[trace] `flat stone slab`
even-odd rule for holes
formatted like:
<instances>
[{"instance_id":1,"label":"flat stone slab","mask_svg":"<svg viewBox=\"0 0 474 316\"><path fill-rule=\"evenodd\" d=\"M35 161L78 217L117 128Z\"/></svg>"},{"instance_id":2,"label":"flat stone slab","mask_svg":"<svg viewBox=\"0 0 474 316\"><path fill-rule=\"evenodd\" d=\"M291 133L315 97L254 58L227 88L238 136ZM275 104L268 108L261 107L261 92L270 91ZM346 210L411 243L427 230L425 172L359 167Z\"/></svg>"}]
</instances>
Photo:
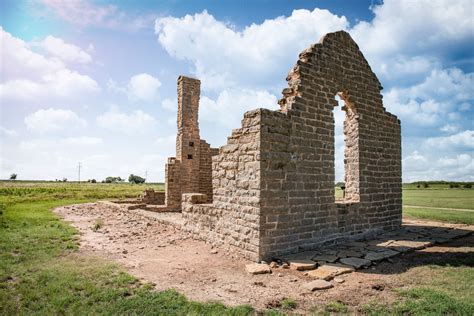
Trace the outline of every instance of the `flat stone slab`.
<instances>
[{"instance_id":1,"label":"flat stone slab","mask_svg":"<svg viewBox=\"0 0 474 316\"><path fill-rule=\"evenodd\" d=\"M337 255L339 258L354 257L361 257L365 254L361 251L354 250L350 249L346 249L348 250L342 250L337 253Z\"/></svg>"},{"instance_id":2,"label":"flat stone slab","mask_svg":"<svg viewBox=\"0 0 474 316\"><path fill-rule=\"evenodd\" d=\"M402 240L396 240L391 243L388 247L398 251L406 252L405 251L422 249L431 246L433 243L429 241L422 241Z\"/></svg>"},{"instance_id":3,"label":"flat stone slab","mask_svg":"<svg viewBox=\"0 0 474 316\"><path fill-rule=\"evenodd\" d=\"M367 267L371 265L372 263L370 260L366 259L359 258L355 257L350 257L346 258L343 258L339 260L342 263L346 265L351 266L356 269L359 269L363 267Z\"/></svg>"},{"instance_id":4,"label":"flat stone slab","mask_svg":"<svg viewBox=\"0 0 474 316\"><path fill-rule=\"evenodd\" d=\"M316 264L314 261L306 259L299 259L301 260L295 259L297 260L293 260L289 261L290 269L298 270L301 271L308 270L312 270L316 268Z\"/></svg>"},{"instance_id":5,"label":"flat stone slab","mask_svg":"<svg viewBox=\"0 0 474 316\"><path fill-rule=\"evenodd\" d=\"M333 286L331 283L324 280L314 280L310 282L303 285L304 288L310 291L320 290L332 288Z\"/></svg>"},{"instance_id":6,"label":"flat stone slab","mask_svg":"<svg viewBox=\"0 0 474 316\"><path fill-rule=\"evenodd\" d=\"M271 268L266 264L252 263L246 265L246 271L251 274L262 274L271 273Z\"/></svg>"},{"instance_id":7,"label":"flat stone slab","mask_svg":"<svg viewBox=\"0 0 474 316\"><path fill-rule=\"evenodd\" d=\"M335 255L323 254L325 255L317 255L312 258L312 260L320 262L321 261L327 262L330 263L334 263L339 258Z\"/></svg>"},{"instance_id":8,"label":"flat stone slab","mask_svg":"<svg viewBox=\"0 0 474 316\"><path fill-rule=\"evenodd\" d=\"M400 252L389 249L388 249L381 251L377 251L369 252L366 254L364 258L371 261L377 261L385 259L398 255L399 253Z\"/></svg>"},{"instance_id":9,"label":"flat stone slab","mask_svg":"<svg viewBox=\"0 0 474 316\"><path fill-rule=\"evenodd\" d=\"M350 273L354 271L354 268L349 266L337 264L326 264L319 267L315 270L308 272L308 276L328 281L332 279L336 276L347 273Z\"/></svg>"}]
</instances>

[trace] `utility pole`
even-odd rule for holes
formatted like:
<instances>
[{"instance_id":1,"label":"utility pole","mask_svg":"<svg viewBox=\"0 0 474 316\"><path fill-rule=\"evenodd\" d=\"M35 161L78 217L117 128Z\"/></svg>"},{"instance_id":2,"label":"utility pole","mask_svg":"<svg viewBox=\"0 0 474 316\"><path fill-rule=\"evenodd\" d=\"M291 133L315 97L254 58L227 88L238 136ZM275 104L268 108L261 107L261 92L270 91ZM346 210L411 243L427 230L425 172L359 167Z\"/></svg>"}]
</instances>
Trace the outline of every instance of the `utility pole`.
<instances>
[{"instance_id":1,"label":"utility pole","mask_svg":"<svg viewBox=\"0 0 474 316\"><path fill-rule=\"evenodd\" d=\"M147 176L148 172L146 169L145 174L145 184L147 181Z\"/></svg>"},{"instance_id":2,"label":"utility pole","mask_svg":"<svg viewBox=\"0 0 474 316\"><path fill-rule=\"evenodd\" d=\"M81 163L82 162L79 162L78 165L78 182L80 183L81 180L80 179Z\"/></svg>"}]
</instances>

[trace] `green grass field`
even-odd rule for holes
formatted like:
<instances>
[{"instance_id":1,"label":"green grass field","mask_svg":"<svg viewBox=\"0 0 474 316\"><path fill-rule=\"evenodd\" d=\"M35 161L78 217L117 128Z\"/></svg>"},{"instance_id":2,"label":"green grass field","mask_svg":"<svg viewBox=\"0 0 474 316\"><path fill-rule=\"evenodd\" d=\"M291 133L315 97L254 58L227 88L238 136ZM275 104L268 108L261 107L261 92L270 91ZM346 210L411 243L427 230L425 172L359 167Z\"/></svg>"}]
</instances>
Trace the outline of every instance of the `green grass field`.
<instances>
[{"instance_id":1,"label":"green grass field","mask_svg":"<svg viewBox=\"0 0 474 316\"><path fill-rule=\"evenodd\" d=\"M101 184L38 182L6 182L0 182L0 315L17 315L33 314L37 315L78 314L136 315L251 315L255 313L249 305L231 308L218 303L199 303L190 301L174 290L156 292L150 284L142 283L118 266L99 258L87 257L78 253L78 238L77 231L52 213L51 209L57 206L103 199L136 197L146 187L162 189L162 185ZM407 315L474 315L474 269L471 255L466 262L450 265L417 267L415 273L411 270L401 275L409 288L395 289L400 299L390 306L381 306L376 303L363 306L362 313L380 315L394 314ZM466 212L433 210L428 207L449 206L459 208L469 208L474 190L418 189L404 189L405 204L426 206L426 209L416 209L404 208L404 215L438 220L473 223L472 213ZM342 303L333 302L315 309L318 314L347 313L347 308ZM289 301L284 310L265 312L271 315L283 313L296 303ZM421 280L418 275L431 275ZM452 201L447 203L443 199Z\"/></svg>"}]
</instances>

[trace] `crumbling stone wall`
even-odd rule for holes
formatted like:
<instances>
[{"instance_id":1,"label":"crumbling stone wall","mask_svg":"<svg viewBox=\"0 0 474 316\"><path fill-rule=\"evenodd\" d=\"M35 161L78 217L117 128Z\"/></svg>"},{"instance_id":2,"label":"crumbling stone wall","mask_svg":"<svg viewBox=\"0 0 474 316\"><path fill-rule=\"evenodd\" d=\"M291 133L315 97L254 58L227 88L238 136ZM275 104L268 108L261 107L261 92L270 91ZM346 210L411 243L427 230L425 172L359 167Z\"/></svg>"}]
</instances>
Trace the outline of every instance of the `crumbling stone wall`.
<instances>
[{"instance_id":1,"label":"crumbling stone wall","mask_svg":"<svg viewBox=\"0 0 474 316\"><path fill-rule=\"evenodd\" d=\"M219 155L213 158L213 204L202 204L202 199L189 195L183 202L183 215L186 227L197 235L212 242L225 242L239 249L250 259L258 260L314 248L350 239L359 239L401 226L401 152L400 121L383 107L380 83L357 46L348 33L341 31L328 34L319 42L301 53L297 62L287 77L289 87L284 89L279 112L261 109L245 113L241 129L234 130L226 145L220 148ZM337 93L345 102L346 119L344 123L346 198L336 204L334 192L334 109L338 104L334 98Z\"/></svg>"}]
</instances>

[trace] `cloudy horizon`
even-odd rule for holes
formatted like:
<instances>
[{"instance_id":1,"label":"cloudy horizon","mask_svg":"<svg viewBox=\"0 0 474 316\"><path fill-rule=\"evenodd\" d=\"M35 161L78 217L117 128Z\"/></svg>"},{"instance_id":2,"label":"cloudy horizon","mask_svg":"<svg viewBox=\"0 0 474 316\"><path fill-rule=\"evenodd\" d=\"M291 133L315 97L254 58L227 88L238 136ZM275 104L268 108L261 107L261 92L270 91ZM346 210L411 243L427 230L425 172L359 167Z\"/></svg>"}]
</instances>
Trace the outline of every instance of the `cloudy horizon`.
<instances>
[{"instance_id":1,"label":"cloudy horizon","mask_svg":"<svg viewBox=\"0 0 474 316\"><path fill-rule=\"evenodd\" d=\"M18 179L41 180L68 179L77 181L77 165L82 162L81 178L102 180L109 176L128 178L128 174L148 175L148 182L163 182L166 158L175 155L176 116L176 79L181 74L201 79L200 122L201 137L215 147L224 145L233 128L238 128L244 112L260 107L278 110L277 101L286 85L286 75L296 61L300 52L329 32L344 30L351 34L382 84L384 106L402 121L403 182L425 180L474 181L474 128L473 124L474 30L473 7L471 1L359 1L355 2L321 1L276 2L272 5L265 1L248 2L244 8L233 1L222 3L207 1L196 3L165 1L161 3L96 1L12 1L2 1L0 31L1 40L0 123L0 179L7 179L13 173L18 173ZM341 182L343 173L342 158L343 147L342 126L343 112L336 108L336 180Z\"/></svg>"}]
</instances>

